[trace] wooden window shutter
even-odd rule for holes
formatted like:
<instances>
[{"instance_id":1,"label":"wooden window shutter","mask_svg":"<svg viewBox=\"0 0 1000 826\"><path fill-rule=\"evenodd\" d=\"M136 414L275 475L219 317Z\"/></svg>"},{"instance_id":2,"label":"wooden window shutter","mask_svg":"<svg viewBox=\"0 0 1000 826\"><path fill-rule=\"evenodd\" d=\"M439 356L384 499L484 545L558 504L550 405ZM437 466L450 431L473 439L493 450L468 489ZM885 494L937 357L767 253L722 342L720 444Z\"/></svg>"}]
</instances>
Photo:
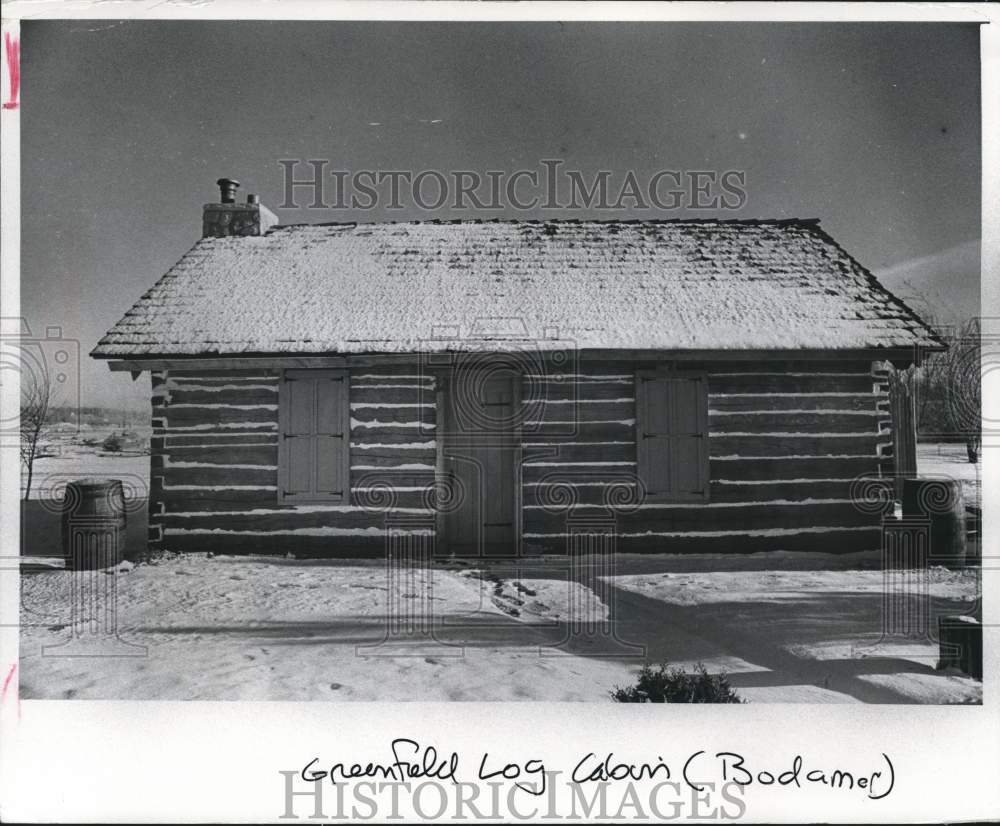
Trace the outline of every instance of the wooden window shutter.
<instances>
[{"instance_id":1,"label":"wooden window shutter","mask_svg":"<svg viewBox=\"0 0 1000 826\"><path fill-rule=\"evenodd\" d=\"M705 376L650 370L638 372L636 378L637 432L637 459L639 476L645 488L647 498L653 501L700 501L709 498L709 459L707 397L707 385Z\"/></svg>"},{"instance_id":2,"label":"wooden window shutter","mask_svg":"<svg viewBox=\"0 0 1000 826\"><path fill-rule=\"evenodd\" d=\"M672 493L671 472L672 464L670 434L669 388L666 380L655 374L641 374L637 383L637 453L639 474L649 498L669 497Z\"/></svg>"},{"instance_id":3,"label":"wooden window shutter","mask_svg":"<svg viewBox=\"0 0 1000 826\"><path fill-rule=\"evenodd\" d=\"M279 450L278 489L280 501L327 501L346 502L349 498L349 407L347 370L286 370L282 379L279 398Z\"/></svg>"}]
</instances>

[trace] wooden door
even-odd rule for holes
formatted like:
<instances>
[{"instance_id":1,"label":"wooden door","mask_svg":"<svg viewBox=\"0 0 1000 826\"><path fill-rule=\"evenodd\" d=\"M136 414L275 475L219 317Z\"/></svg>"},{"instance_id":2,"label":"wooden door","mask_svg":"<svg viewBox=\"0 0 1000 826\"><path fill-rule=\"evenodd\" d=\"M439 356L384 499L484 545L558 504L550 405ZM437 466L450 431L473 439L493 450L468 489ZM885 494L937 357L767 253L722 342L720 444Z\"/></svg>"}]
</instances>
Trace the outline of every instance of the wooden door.
<instances>
[{"instance_id":1,"label":"wooden door","mask_svg":"<svg viewBox=\"0 0 1000 826\"><path fill-rule=\"evenodd\" d=\"M446 515L444 538L450 552L464 556L515 556L517 547L519 512L519 431L517 423L520 402L518 394L519 378L511 372L497 372L481 375L459 376L450 381L446 393L446 420L443 442L444 472L451 477L458 497L456 504Z\"/></svg>"}]
</instances>

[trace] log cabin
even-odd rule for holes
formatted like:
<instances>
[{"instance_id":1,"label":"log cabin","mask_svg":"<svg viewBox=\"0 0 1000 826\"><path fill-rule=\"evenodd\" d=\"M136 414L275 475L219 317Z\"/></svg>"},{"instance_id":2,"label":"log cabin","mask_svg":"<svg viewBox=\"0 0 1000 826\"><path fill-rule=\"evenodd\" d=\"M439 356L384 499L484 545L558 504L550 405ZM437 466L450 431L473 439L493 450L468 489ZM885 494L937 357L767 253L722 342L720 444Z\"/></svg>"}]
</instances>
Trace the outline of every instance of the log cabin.
<instances>
[{"instance_id":1,"label":"log cabin","mask_svg":"<svg viewBox=\"0 0 1000 826\"><path fill-rule=\"evenodd\" d=\"M858 504L854 483L892 473L887 370L919 362L921 353L942 348L934 332L812 220L520 220L282 225L253 195L237 204L234 183L223 179L221 201L204 205L202 238L108 331L91 354L115 369L151 375L152 429L149 500L149 549L355 557L382 554L386 532L431 541L437 554L510 556L565 552L567 535L582 520L614 531L622 552L861 551L881 547L880 513Z\"/></svg>"}]
</instances>

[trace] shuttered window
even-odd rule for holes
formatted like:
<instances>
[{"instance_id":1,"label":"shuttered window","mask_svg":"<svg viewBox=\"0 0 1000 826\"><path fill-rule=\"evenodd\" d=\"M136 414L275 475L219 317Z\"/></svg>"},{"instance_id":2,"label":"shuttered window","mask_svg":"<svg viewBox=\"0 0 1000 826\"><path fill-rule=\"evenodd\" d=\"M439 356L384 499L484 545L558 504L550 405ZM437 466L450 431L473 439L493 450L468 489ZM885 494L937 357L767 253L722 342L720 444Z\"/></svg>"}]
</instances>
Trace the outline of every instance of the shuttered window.
<instances>
[{"instance_id":1,"label":"shuttered window","mask_svg":"<svg viewBox=\"0 0 1000 826\"><path fill-rule=\"evenodd\" d=\"M279 501L292 502L326 501L345 502L349 501L349 411L347 370L286 370L280 388L278 494Z\"/></svg>"},{"instance_id":2,"label":"shuttered window","mask_svg":"<svg viewBox=\"0 0 1000 826\"><path fill-rule=\"evenodd\" d=\"M709 496L709 465L707 383L704 375L675 373L653 370L643 370L636 373L637 439L638 474L646 490L646 499L654 501L704 501Z\"/></svg>"}]
</instances>

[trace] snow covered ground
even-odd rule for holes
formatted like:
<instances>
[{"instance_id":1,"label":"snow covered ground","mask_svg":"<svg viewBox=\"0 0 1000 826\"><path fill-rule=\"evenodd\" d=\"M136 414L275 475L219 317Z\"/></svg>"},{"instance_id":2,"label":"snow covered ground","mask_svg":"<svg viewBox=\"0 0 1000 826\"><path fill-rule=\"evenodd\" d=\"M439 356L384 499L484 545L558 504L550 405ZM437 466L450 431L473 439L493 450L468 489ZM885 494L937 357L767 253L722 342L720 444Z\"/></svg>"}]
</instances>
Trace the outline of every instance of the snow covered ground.
<instances>
[{"instance_id":1,"label":"snow covered ground","mask_svg":"<svg viewBox=\"0 0 1000 826\"><path fill-rule=\"evenodd\" d=\"M88 477L121 478L138 495L145 495L148 485L149 463L149 436L152 428L143 427L132 429L123 450L116 452L104 451L101 445L106 437L122 430L109 427L64 424L54 426L47 432L41 444L41 453L35 460L30 498L34 500L48 496L61 496L61 490L66 481ZM22 464L22 497L27 478L26 470Z\"/></svg>"},{"instance_id":2,"label":"snow covered ground","mask_svg":"<svg viewBox=\"0 0 1000 826\"><path fill-rule=\"evenodd\" d=\"M205 557L190 555L138 566L117 576L119 631L122 640L146 647L146 657L65 657L41 648L70 640L72 572L52 571L22 577L21 696L27 698L336 700L432 700L603 699L614 682L627 679L628 668L619 664L578 659L555 649L540 657L539 644L558 642L566 605L585 601L570 598L567 582L560 603L545 604L527 582L523 583L537 628L520 621L493 603L494 583L454 570L439 570L390 584L383 561L300 561L281 558ZM414 638L384 644L388 604L399 606L397 616L422 621L421 601L429 580L438 640ZM105 643L94 637L96 653L113 653Z\"/></svg>"},{"instance_id":3,"label":"snow covered ground","mask_svg":"<svg viewBox=\"0 0 1000 826\"><path fill-rule=\"evenodd\" d=\"M919 474L924 476L953 478L962 482L965 505L979 506L981 499L981 464L968 463L965 444L937 443L917 443L917 461Z\"/></svg>"},{"instance_id":4,"label":"snow covered ground","mask_svg":"<svg viewBox=\"0 0 1000 826\"><path fill-rule=\"evenodd\" d=\"M69 657L50 647L69 641L74 574L57 569L22 576L21 694L22 698L337 700L567 700L609 702L608 690L629 683L645 658L687 668L703 661L711 671L726 670L740 695L752 702L981 702L981 684L961 675L935 671L936 647L931 640L882 638L880 572L852 569L816 570L817 560L800 555L622 558L618 576L585 585L549 568L512 572L496 565L477 571L453 565L391 579L382 561L291 560L286 558L177 556L123 570L115 578L99 572L90 585L116 583L120 639L146 649L110 648L101 634L83 634L84 653L140 655ZM934 569L928 580L934 610L968 611L979 591L976 575ZM386 637L388 606L403 623L434 623L434 636ZM618 640L604 635L614 627Z\"/></svg>"},{"instance_id":5,"label":"snow covered ground","mask_svg":"<svg viewBox=\"0 0 1000 826\"><path fill-rule=\"evenodd\" d=\"M422 600L427 573L409 582L389 582L383 561L295 560L285 558L176 556L121 572L116 579L121 638L146 648L143 656L72 658L41 649L69 640L74 574L60 570L57 515L50 531L36 530L22 578L21 693L23 697L128 699L569 700L606 702L613 686L629 684L645 658L687 668L701 661L712 671L726 670L740 695L752 702L876 702L931 703L981 702L982 684L956 673L935 671L938 647L931 636L882 635L883 583L878 556L789 553L618 557L616 576L599 582L573 582L556 561L515 572L495 564L480 571L454 565L433 571L431 609ZM33 500L46 479L57 483L86 476L146 479L149 455L104 454L94 443L103 432L56 439L53 456L38 461ZM979 595L978 574L932 569L927 575L926 629L933 633L939 615L971 612ZM964 445L918 445L920 472L962 479L967 498L979 498L979 467L966 462ZM382 645L388 606L421 623L432 613L436 637Z\"/></svg>"}]
</instances>

